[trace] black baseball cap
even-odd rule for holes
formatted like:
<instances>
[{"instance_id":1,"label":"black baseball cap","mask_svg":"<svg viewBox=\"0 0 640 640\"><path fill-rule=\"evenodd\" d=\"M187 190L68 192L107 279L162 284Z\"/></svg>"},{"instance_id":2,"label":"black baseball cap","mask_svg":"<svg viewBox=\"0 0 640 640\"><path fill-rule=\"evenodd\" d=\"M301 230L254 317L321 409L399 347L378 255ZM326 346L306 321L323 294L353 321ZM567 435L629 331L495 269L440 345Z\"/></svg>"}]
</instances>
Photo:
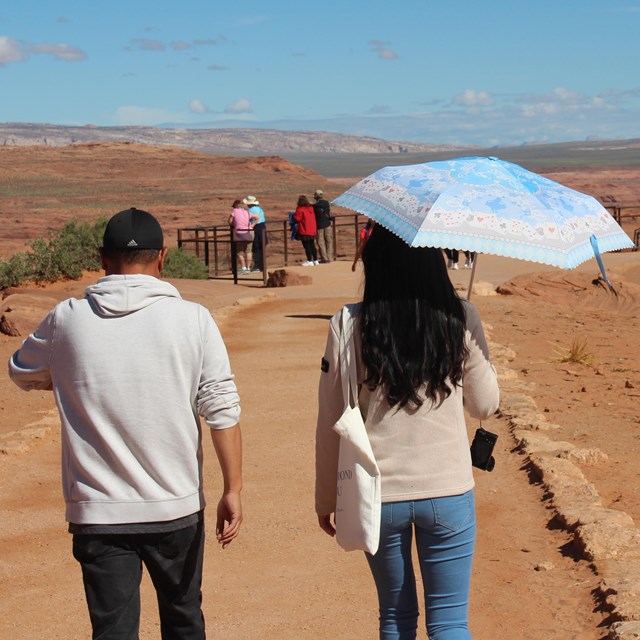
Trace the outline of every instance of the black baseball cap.
<instances>
[{"instance_id":1,"label":"black baseball cap","mask_svg":"<svg viewBox=\"0 0 640 640\"><path fill-rule=\"evenodd\" d=\"M151 213L133 207L116 214L110 219L106 226L103 238L103 248L119 250L134 249L154 249L158 250L163 248L163 233L159 222Z\"/></svg>"}]
</instances>

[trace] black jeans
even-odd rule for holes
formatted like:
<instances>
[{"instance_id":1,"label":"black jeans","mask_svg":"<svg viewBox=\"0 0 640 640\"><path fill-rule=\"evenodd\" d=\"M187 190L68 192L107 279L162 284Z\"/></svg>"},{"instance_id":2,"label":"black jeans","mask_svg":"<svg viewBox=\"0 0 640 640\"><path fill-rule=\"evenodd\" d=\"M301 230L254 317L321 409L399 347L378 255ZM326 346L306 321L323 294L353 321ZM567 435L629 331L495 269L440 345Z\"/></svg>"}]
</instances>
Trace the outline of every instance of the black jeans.
<instances>
[{"instance_id":1,"label":"black jeans","mask_svg":"<svg viewBox=\"0 0 640 640\"><path fill-rule=\"evenodd\" d=\"M314 243L315 239L315 236L301 235L300 238L306 255L307 261L313 262L317 261L317 251Z\"/></svg>"},{"instance_id":2,"label":"black jeans","mask_svg":"<svg viewBox=\"0 0 640 640\"><path fill-rule=\"evenodd\" d=\"M156 590L161 624L162 640L204 640L205 636L201 589L204 543L204 522L200 521L195 525L169 533L90 535L73 535L73 555L81 563L86 597L95 640L138 640L140 609L139 587L142 576L142 562L146 567Z\"/></svg>"},{"instance_id":3,"label":"black jeans","mask_svg":"<svg viewBox=\"0 0 640 640\"><path fill-rule=\"evenodd\" d=\"M259 223L254 226L254 239L252 245L253 262L255 267L261 271L264 269L263 248L263 235L265 238L265 244L267 244L266 231L266 223Z\"/></svg>"}]
</instances>

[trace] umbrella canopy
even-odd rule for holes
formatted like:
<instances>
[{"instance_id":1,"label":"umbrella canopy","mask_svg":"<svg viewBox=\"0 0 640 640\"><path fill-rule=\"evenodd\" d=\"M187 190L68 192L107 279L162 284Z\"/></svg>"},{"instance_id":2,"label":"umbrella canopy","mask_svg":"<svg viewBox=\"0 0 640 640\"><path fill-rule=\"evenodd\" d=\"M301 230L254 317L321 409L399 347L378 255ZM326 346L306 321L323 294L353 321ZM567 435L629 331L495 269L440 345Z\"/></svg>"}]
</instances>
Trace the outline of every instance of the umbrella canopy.
<instances>
[{"instance_id":1,"label":"umbrella canopy","mask_svg":"<svg viewBox=\"0 0 640 640\"><path fill-rule=\"evenodd\" d=\"M491 157L466 157L414 165L384 167L360 181L332 202L363 213L399 236L413 247L426 246L464 250L523 259L570 269L597 255L598 247L601 253L634 246L631 240L605 208L595 199L514 164Z\"/></svg>"}]
</instances>

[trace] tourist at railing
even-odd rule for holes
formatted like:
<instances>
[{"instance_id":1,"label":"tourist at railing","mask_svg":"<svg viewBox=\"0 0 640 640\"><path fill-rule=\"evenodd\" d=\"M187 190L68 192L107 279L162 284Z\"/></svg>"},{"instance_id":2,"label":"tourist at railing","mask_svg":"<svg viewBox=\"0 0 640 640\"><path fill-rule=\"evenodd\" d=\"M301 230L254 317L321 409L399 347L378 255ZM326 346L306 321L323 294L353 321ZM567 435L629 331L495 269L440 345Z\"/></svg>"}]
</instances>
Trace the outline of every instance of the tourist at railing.
<instances>
[{"instance_id":1,"label":"tourist at railing","mask_svg":"<svg viewBox=\"0 0 640 640\"><path fill-rule=\"evenodd\" d=\"M324 197L323 191L318 189L314 194L314 202L313 206L316 220L317 230L317 241L320 258L320 263L329 263L334 257L333 234L331 219L330 203Z\"/></svg>"},{"instance_id":2,"label":"tourist at railing","mask_svg":"<svg viewBox=\"0 0 640 640\"><path fill-rule=\"evenodd\" d=\"M297 206L294 215L294 221L298 223L298 235L304 248L306 256L306 261L302 262L302 266L314 266L319 264L315 242L317 234L316 218L313 206L305 195L300 195L298 199Z\"/></svg>"},{"instance_id":3,"label":"tourist at railing","mask_svg":"<svg viewBox=\"0 0 640 640\"><path fill-rule=\"evenodd\" d=\"M266 231L266 219L264 211L259 205L258 199L254 196L247 196L242 202L248 206L249 213L258 216L258 221L253 225L254 237L252 245L253 263L252 271L263 271L264 266L263 245L268 243Z\"/></svg>"},{"instance_id":4,"label":"tourist at railing","mask_svg":"<svg viewBox=\"0 0 640 640\"><path fill-rule=\"evenodd\" d=\"M232 205L232 211L228 220L233 229L233 240L236 244L238 261L240 268L240 272L245 273L250 272L251 256L251 252L250 248L254 238L254 233L253 226L259 219L259 215L249 212L243 205L242 200L236 199Z\"/></svg>"}]
</instances>

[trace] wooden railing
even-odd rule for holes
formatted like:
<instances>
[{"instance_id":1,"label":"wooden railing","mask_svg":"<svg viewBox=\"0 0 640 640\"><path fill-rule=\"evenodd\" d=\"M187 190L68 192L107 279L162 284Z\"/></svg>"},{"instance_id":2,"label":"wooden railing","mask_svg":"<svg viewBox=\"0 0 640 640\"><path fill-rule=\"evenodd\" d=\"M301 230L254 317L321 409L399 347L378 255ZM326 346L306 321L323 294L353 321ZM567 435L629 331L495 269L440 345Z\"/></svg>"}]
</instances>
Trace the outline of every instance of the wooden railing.
<instances>
[{"instance_id":1,"label":"wooden railing","mask_svg":"<svg viewBox=\"0 0 640 640\"><path fill-rule=\"evenodd\" d=\"M266 284L268 269L280 268L305 259L304 251L300 242L292 239L288 220L267 220L266 243L263 248L264 268L262 273L238 275L235 245L232 240L232 233L230 225L221 225L186 227L178 230L178 246L184 252L197 256L209 269L210 277L226 279L232 277L236 283L239 279L253 279L262 278ZM366 216L355 213L332 216L332 228L334 251L333 259L353 259L359 240L359 235L367 220Z\"/></svg>"}]
</instances>

